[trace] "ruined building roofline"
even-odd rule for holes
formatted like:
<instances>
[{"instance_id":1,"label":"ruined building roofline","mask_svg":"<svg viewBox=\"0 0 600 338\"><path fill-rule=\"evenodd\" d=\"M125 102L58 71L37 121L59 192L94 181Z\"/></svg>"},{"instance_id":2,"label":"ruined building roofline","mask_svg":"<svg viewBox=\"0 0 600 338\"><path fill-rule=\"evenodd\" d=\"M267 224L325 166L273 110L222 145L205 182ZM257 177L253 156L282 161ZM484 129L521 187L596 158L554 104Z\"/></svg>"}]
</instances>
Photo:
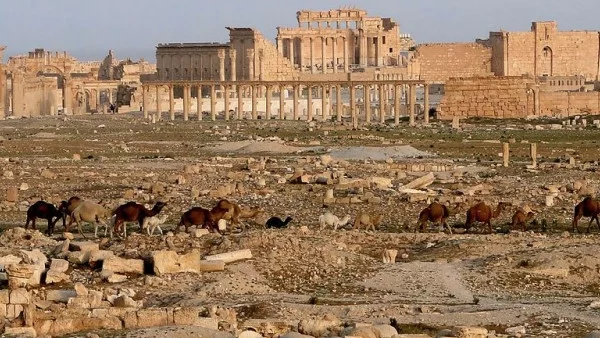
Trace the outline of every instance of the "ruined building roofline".
<instances>
[{"instance_id":1,"label":"ruined building roofline","mask_svg":"<svg viewBox=\"0 0 600 338\"><path fill-rule=\"evenodd\" d=\"M155 47L158 48L196 48L217 47L222 47L226 48L231 47L229 43L212 42L208 42L206 43L160 43Z\"/></svg>"},{"instance_id":2,"label":"ruined building roofline","mask_svg":"<svg viewBox=\"0 0 600 338\"><path fill-rule=\"evenodd\" d=\"M254 28L244 27L226 27L227 30L232 31L255 31L255 29Z\"/></svg>"}]
</instances>

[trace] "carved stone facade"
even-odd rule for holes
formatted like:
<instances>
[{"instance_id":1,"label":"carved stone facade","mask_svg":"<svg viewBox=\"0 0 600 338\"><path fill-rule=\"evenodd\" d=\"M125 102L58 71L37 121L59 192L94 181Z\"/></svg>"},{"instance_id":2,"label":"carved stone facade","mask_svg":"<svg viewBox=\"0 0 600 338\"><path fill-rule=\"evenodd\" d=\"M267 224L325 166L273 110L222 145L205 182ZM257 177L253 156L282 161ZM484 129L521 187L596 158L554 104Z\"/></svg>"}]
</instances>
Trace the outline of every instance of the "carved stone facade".
<instances>
[{"instance_id":1,"label":"carved stone facade","mask_svg":"<svg viewBox=\"0 0 600 338\"><path fill-rule=\"evenodd\" d=\"M280 53L290 60L294 67L301 72L320 73L327 73L348 72L352 69L372 67L398 66L403 64L402 52L407 50L415 45L409 35L400 33L399 25L389 18L368 17L366 11L358 9L337 9L326 11L309 11L305 10L297 12L298 28L288 28L278 27L277 46Z\"/></svg>"}]
</instances>

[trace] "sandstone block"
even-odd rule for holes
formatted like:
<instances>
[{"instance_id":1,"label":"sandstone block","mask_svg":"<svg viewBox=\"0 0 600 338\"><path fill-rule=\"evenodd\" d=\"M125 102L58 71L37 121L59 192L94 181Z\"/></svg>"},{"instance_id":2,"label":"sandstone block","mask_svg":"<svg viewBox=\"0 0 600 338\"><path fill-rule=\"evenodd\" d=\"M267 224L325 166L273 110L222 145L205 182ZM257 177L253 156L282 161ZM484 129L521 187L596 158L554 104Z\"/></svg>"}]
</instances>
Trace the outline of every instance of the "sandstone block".
<instances>
[{"instance_id":1,"label":"sandstone block","mask_svg":"<svg viewBox=\"0 0 600 338\"><path fill-rule=\"evenodd\" d=\"M9 290L3 289L5 290L0 290L0 304L7 304L9 303L10 295L10 290Z\"/></svg>"},{"instance_id":2,"label":"sandstone block","mask_svg":"<svg viewBox=\"0 0 600 338\"><path fill-rule=\"evenodd\" d=\"M67 258L70 263L77 264L86 264L89 262L89 258L92 252L88 251L73 251L68 253Z\"/></svg>"},{"instance_id":3,"label":"sandstone block","mask_svg":"<svg viewBox=\"0 0 600 338\"><path fill-rule=\"evenodd\" d=\"M19 317L23 311L23 305L19 304L9 304L7 305L6 306L6 316L9 320L14 319Z\"/></svg>"},{"instance_id":4,"label":"sandstone block","mask_svg":"<svg viewBox=\"0 0 600 338\"><path fill-rule=\"evenodd\" d=\"M69 249L71 251L95 251L99 250L99 244L94 242L89 241L85 241L83 242L70 242Z\"/></svg>"},{"instance_id":5,"label":"sandstone block","mask_svg":"<svg viewBox=\"0 0 600 338\"><path fill-rule=\"evenodd\" d=\"M89 264L91 267L95 267L99 266L99 264L107 259L115 256L113 252L114 251L104 250L103 250L92 251L89 257Z\"/></svg>"},{"instance_id":6,"label":"sandstone block","mask_svg":"<svg viewBox=\"0 0 600 338\"><path fill-rule=\"evenodd\" d=\"M6 327L4 333L4 335L9 336L13 336L23 338L31 337L33 338L37 337L37 333L35 329L32 327Z\"/></svg>"},{"instance_id":7,"label":"sandstone block","mask_svg":"<svg viewBox=\"0 0 600 338\"><path fill-rule=\"evenodd\" d=\"M149 327L166 326L168 323L167 316L167 312L163 309L143 309L138 311L137 315L138 319L138 327Z\"/></svg>"},{"instance_id":8,"label":"sandstone block","mask_svg":"<svg viewBox=\"0 0 600 338\"><path fill-rule=\"evenodd\" d=\"M414 180L402 186L402 189L417 189L424 188L430 185L435 181L435 177L433 173L429 173Z\"/></svg>"},{"instance_id":9,"label":"sandstone block","mask_svg":"<svg viewBox=\"0 0 600 338\"><path fill-rule=\"evenodd\" d=\"M121 258L114 256L116 257L110 257L103 262L103 270L111 271L115 273L136 274L144 274L144 264L143 260L139 259L125 259Z\"/></svg>"},{"instance_id":10,"label":"sandstone block","mask_svg":"<svg viewBox=\"0 0 600 338\"><path fill-rule=\"evenodd\" d=\"M474 327L458 326L459 327L454 327L452 331L455 337L460 338L487 338L488 333L487 329L478 327Z\"/></svg>"},{"instance_id":11,"label":"sandstone block","mask_svg":"<svg viewBox=\"0 0 600 338\"><path fill-rule=\"evenodd\" d=\"M52 259L51 262L50 267L50 271L60 272L64 272L63 273L67 271L69 267L69 262L63 259Z\"/></svg>"},{"instance_id":12,"label":"sandstone block","mask_svg":"<svg viewBox=\"0 0 600 338\"><path fill-rule=\"evenodd\" d=\"M22 305L29 304L31 300L31 296L28 291L24 288L17 288L19 289L15 289L10 292L10 304L20 304Z\"/></svg>"}]
</instances>

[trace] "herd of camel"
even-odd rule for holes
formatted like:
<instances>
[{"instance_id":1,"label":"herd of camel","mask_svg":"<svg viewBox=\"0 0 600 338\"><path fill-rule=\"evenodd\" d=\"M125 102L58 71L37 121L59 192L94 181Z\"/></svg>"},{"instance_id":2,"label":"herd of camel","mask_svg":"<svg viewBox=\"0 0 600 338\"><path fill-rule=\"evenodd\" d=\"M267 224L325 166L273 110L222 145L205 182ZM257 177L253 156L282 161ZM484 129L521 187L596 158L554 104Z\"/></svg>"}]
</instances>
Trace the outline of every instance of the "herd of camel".
<instances>
[{"instance_id":1,"label":"herd of camel","mask_svg":"<svg viewBox=\"0 0 600 338\"><path fill-rule=\"evenodd\" d=\"M81 224L85 222L94 224L94 233L97 238L98 225L103 225L112 238L113 234L126 236L126 223L134 222L139 224L141 230L146 230L151 236L157 228L162 235L160 226L166 221L167 215L158 216L166 204L158 201L150 210L143 205L132 201L119 206L112 211L99 204L73 196L69 200L61 202L58 207L45 201L37 201L27 210L26 230L31 222L33 230L37 218L46 219L48 223L47 235L52 235L57 221L62 218L64 228L67 233L74 221L77 225L79 233L85 238ZM175 229L177 233L182 225L187 233L190 226L201 227L220 234L219 224L222 220L231 222L232 226L242 226L242 231L246 229L239 220L253 218L265 211L260 208L241 208L238 204L222 199L211 210L200 207L194 207L183 213ZM420 213L415 231L423 231L429 222L447 229L451 235L452 229L446 222L450 216L459 212L464 206L463 202L458 204L451 210L448 206L434 201ZM491 221L510 205L501 201L494 210L482 201L467 209L465 228L468 233L475 222L482 223L487 226L489 234L493 232ZM576 223L583 217L590 217L587 233L595 219L600 231L600 222L598 218L600 211L600 201L587 197L575 206L572 224L573 232L580 231ZM355 217L353 228L359 230L363 224L367 230L374 230L381 223L383 216L362 212ZM332 226L334 230L341 226L345 226L350 220L350 215L340 219L328 211L319 217L321 231L327 226ZM522 231L526 231L526 224L534 217L534 213L517 210L512 219L512 228L520 226ZM274 215L265 224L265 228L284 228L293 218L287 217L284 221ZM111 224L106 223L110 218Z\"/></svg>"}]
</instances>

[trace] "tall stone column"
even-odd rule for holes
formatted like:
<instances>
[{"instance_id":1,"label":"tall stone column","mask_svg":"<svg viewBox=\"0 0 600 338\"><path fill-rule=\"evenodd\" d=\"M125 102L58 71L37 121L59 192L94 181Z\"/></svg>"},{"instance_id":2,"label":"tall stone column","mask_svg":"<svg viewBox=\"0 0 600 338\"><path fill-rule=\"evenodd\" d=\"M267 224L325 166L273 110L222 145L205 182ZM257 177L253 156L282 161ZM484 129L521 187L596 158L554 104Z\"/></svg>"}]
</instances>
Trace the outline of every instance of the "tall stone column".
<instances>
[{"instance_id":1,"label":"tall stone column","mask_svg":"<svg viewBox=\"0 0 600 338\"><path fill-rule=\"evenodd\" d=\"M252 113L252 119L255 120L257 119L257 100L258 86L253 86L255 85L251 86L252 96L251 94Z\"/></svg>"},{"instance_id":2,"label":"tall stone column","mask_svg":"<svg viewBox=\"0 0 600 338\"><path fill-rule=\"evenodd\" d=\"M266 120L270 120L271 118L271 110L272 90L272 86L268 85L266 87L266 96L265 100L266 104L265 109L265 115Z\"/></svg>"},{"instance_id":3,"label":"tall stone column","mask_svg":"<svg viewBox=\"0 0 600 338\"><path fill-rule=\"evenodd\" d=\"M353 127L354 129L358 129L358 118L356 108L356 95L355 88L353 84L350 84L350 108L352 119Z\"/></svg>"},{"instance_id":4,"label":"tall stone column","mask_svg":"<svg viewBox=\"0 0 600 338\"><path fill-rule=\"evenodd\" d=\"M323 121L326 120L327 116L329 115L328 110L328 102L327 91L327 87L328 86L324 85L322 87L322 119Z\"/></svg>"},{"instance_id":5,"label":"tall stone column","mask_svg":"<svg viewBox=\"0 0 600 338\"><path fill-rule=\"evenodd\" d=\"M294 85L293 88L293 118L296 122L298 120L299 110L299 94L300 86L298 85Z\"/></svg>"},{"instance_id":6,"label":"tall stone column","mask_svg":"<svg viewBox=\"0 0 600 338\"><path fill-rule=\"evenodd\" d=\"M161 106L161 101L160 90L161 86L156 86L156 113L159 117L160 116L162 115ZM147 118L147 116L144 117Z\"/></svg>"},{"instance_id":7,"label":"tall stone column","mask_svg":"<svg viewBox=\"0 0 600 338\"><path fill-rule=\"evenodd\" d=\"M101 89L98 89L94 91L96 96L95 98L96 102L96 107L97 113L100 113L102 111L101 102L101 96L100 98ZM56 114L56 111L55 108L53 114Z\"/></svg>"},{"instance_id":8,"label":"tall stone column","mask_svg":"<svg viewBox=\"0 0 600 338\"><path fill-rule=\"evenodd\" d=\"M304 59L303 54L304 50L303 45L303 40L304 40L302 36L300 36L299 39L298 52L299 56L298 61L300 72L304 72Z\"/></svg>"},{"instance_id":9,"label":"tall stone column","mask_svg":"<svg viewBox=\"0 0 600 338\"><path fill-rule=\"evenodd\" d=\"M424 87L424 122L425 124L429 124L429 111L430 107L429 90L429 84L425 84Z\"/></svg>"},{"instance_id":10,"label":"tall stone column","mask_svg":"<svg viewBox=\"0 0 600 338\"><path fill-rule=\"evenodd\" d=\"M147 86L142 86L142 106L144 119L147 119L148 117L149 103L148 105L149 99L149 87Z\"/></svg>"},{"instance_id":11,"label":"tall stone column","mask_svg":"<svg viewBox=\"0 0 600 338\"><path fill-rule=\"evenodd\" d=\"M251 81L255 80L254 62L254 58L255 54L253 49L248 49L250 50L247 50L248 73L248 79Z\"/></svg>"},{"instance_id":12,"label":"tall stone column","mask_svg":"<svg viewBox=\"0 0 600 338\"><path fill-rule=\"evenodd\" d=\"M5 118L6 114L7 80L7 79L4 67L2 63L3 53L3 52L5 48L4 46L0 46L0 120L3 120Z\"/></svg>"},{"instance_id":13,"label":"tall stone column","mask_svg":"<svg viewBox=\"0 0 600 338\"><path fill-rule=\"evenodd\" d=\"M232 50L229 50L230 63L231 81L236 81L237 77L236 60L236 50L234 49L230 49Z\"/></svg>"},{"instance_id":14,"label":"tall stone column","mask_svg":"<svg viewBox=\"0 0 600 338\"><path fill-rule=\"evenodd\" d=\"M344 70L347 74L349 71L349 54L348 39L345 37L343 37L343 45L344 63Z\"/></svg>"},{"instance_id":15,"label":"tall stone column","mask_svg":"<svg viewBox=\"0 0 600 338\"><path fill-rule=\"evenodd\" d=\"M379 67L383 66L382 47L382 36L381 34L377 36L376 53L376 63L378 67Z\"/></svg>"},{"instance_id":16,"label":"tall stone column","mask_svg":"<svg viewBox=\"0 0 600 338\"><path fill-rule=\"evenodd\" d=\"M225 50L221 49L218 50L219 68L219 77L220 81L225 81Z\"/></svg>"},{"instance_id":17,"label":"tall stone column","mask_svg":"<svg viewBox=\"0 0 600 338\"><path fill-rule=\"evenodd\" d=\"M23 117L25 108L24 97L24 76L23 72L19 69L12 72L12 115L16 117ZM64 111L64 104L63 106L63 113Z\"/></svg>"},{"instance_id":18,"label":"tall stone column","mask_svg":"<svg viewBox=\"0 0 600 338\"><path fill-rule=\"evenodd\" d=\"M284 95L285 87L282 85L280 85L279 88L279 98L280 96L279 103L279 119L281 120L285 119L285 100Z\"/></svg>"},{"instance_id":19,"label":"tall stone column","mask_svg":"<svg viewBox=\"0 0 600 338\"><path fill-rule=\"evenodd\" d=\"M263 81L264 79L264 54L262 50L260 50L259 53L259 75L258 77L260 81Z\"/></svg>"},{"instance_id":20,"label":"tall stone column","mask_svg":"<svg viewBox=\"0 0 600 338\"><path fill-rule=\"evenodd\" d=\"M369 85L364 85L363 88L365 115L365 119L367 124L371 124L372 117L371 114L371 86Z\"/></svg>"},{"instance_id":21,"label":"tall stone column","mask_svg":"<svg viewBox=\"0 0 600 338\"><path fill-rule=\"evenodd\" d=\"M342 86L337 84L336 89L336 108L337 122L341 122L342 120L342 112L343 108L342 95Z\"/></svg>"},{"instance_id":22,"label":"tall stone column","mask_svg":"<svg viewBox=\"0 0 600 338\"><path fill-rule=\"evenodd\" d=\"M399 121L401 109L401 98L402 94L401 89L401 85L394 85L394 123L396 126L399 125Z\"/></svg>"},{"instance_id":23,"label":"tall stone column","mask_svg":"<svg viewBox=\"0 0 600 338\"><path fill-rule=\"evenodd\" d=\"M276 38L276 47L279 54L283 56L283 42L284 40L285 39L277 37L279 38Z\"/></svg>"},{"instance_id":24,"label":"tall stone column","mask_svg":"<svg viewBox=\"0 0 600 338\"><path fill-rule=\"evenodd\" d=\"M322 37L322 51L321 49L322 55L322 72L324 75L327 71L326 56L326 37Z\"/></svg>"},{"instance_id":25,"label":"tall stone column","mask_svg":"<svg viewBox=\"0 0 600 338\"><path fill-rule=\"evenodd\" d=\"M337 37L333 37L332 40L332 45L333 43L332 50L332 59L333 73L337 73L337 64L338 66L337 59Z\"/></svg>"},{"instance_id":26,"label":"tall stone column","mask_svg":"<svg viewBox=\"0 0 600 338\"><path fill-rule=\"evenodd\" d=\"M227 121L230 120L230 111L229 113L230 107L230 100L229 85L224 85L223 87L224 107L225 120Z\"/></svg>"},{"instance_id":27,"label":"tall stone column","mask_svg":"<svg viewBox=\"0 0 600 338\"><path fill-rule=\"evenodd\" d=\"M540 90L538 86L536 86L533 91L534 97L534 113L536 116L540 116L541 111L540 106Z\"/></svg>"},{"instance_id":28,"label":"tall stone column","mask_svg":"<svg viewBox=\"0 0 600 338\"><path fill-rule=\"evenodd\" d=\"M184 121L188 121L189 119L190 107L190 103L191 89L189 85L185 85L183 88L183 117Z\"/></svg>"},{"instance_id":29,"label":"tall stone column","mask_svg":"<svg viewBox=\"0 0 600 338\"><path fill-rule=\"evenodd\" d=\"M237 118L238 120L242 119L243 115L243 95L242 90L243 92L243 86L238 86L237 91L238 104L237 113Z\"/></svg>"},{"instance_id":30,"label":"tall stone column","mask_svg":"<svg viewBox=\"0 0 600 338\"><path fill-rule=\"evenodd\" d=\"M174 93L174 89L173 85L169 85L169 110L170 120L173 121L175 120L175 112Z\"/></svg>"},{"instance_id":31,"label":"tall stone column","mask_svg":"<svg viewBox=\"0 0 600 338\"><path fill-rule=\"evenodd\" d=\"M291 38L288 40L289 46L288 50L289 54L289 58L292 65L292 68L295 69L295 63L294 44L294 38Z\"/></svg>"},{"instance_id":32,"label":"tall stone column","mask_svg":"<svg viewBox=\"0 0 600 338\"><path fill-rule=\"evenodd\" d=\"M410 126L414 126L415 124L415 111L416 91L415 84L410 84L409 87L409 121Z\"/></svg>"},{"instance_id":33,"label":"tall stone column","mask_svg":"<svg viewBox=\"0 0 600 338\"><path fill-rule=\"evenodd\" d=\"M312 121L313 119L313 112L312 93L312 86L308 86L307 97L307 121Z\"/></svg>"},{"instance_id":34,"label":"tall stone column","mask_svg":"<svg viewBox=\"0 0 600 338\"><path fill-rule=\"evenodd\" d=\"M72 104L73 100L72 93L72 88L73 82L70 73L66 69L64 78L63 97L64 104L63 105L63 114L68 115L73 114ZM109 91L109 100L112 104L112 88Z\"/></svg>"},{"instance_id":35,"label":"tall stone column","mask_svg":"<svg viewBox=\"0 0 600 338\"><path fill-rule=\"evenodd\" d=\"M198 121L202 121L203 119L203 105L202 90L202 86L200 85L198 85L197 90L197 112L196 110L197 115L197 119Z\"/></svg>"},{"instance_id":36,"label":"tall stone column","mask_svg":"<svg viewBox=\"0 0 600 338\"><path fill-rule=\"evenodd\" d=\"M211 116L211 120L214 121L216 120L216 112L217 114L216 107L216 98L217 100L216 94L216 90L215 85L211 85L210 90L210 94Z\"/></svg>"},{"instance_id":37,"label":"tall stone column","mask_svg":"<svg viewBox=\"0 0 600 338\"><path fill-rule=\"evenodd\" d=\"M380 116L380 123L385 123L385 119L387 107L387 96L386 94L385 85L380 84L379 87L379 96Z\"/></svg>"},{"instance_id":38,"label":"tall stone column","mask_svg":"<svg viewBox=\"0 0 600 338\"><path fill-rule=\"evenodd\" d=\"M314 52L314 41L313 37L310 37L310 57L311 69L311 73L313 73L314 74L316 70Z\"/></svg>"},{"instance_id":39,"label":"tall stone column","mask_svg":"<svg viewBox=\"0 0 600 338\"><path fill-rule=\"evenodd\" d=\"M367 67L367 61L368 57L367 52L367 38L363 30L361 30L359 39L360 43L359 52L360 67L364 68Z\"/></svg>"}]
</instances>

